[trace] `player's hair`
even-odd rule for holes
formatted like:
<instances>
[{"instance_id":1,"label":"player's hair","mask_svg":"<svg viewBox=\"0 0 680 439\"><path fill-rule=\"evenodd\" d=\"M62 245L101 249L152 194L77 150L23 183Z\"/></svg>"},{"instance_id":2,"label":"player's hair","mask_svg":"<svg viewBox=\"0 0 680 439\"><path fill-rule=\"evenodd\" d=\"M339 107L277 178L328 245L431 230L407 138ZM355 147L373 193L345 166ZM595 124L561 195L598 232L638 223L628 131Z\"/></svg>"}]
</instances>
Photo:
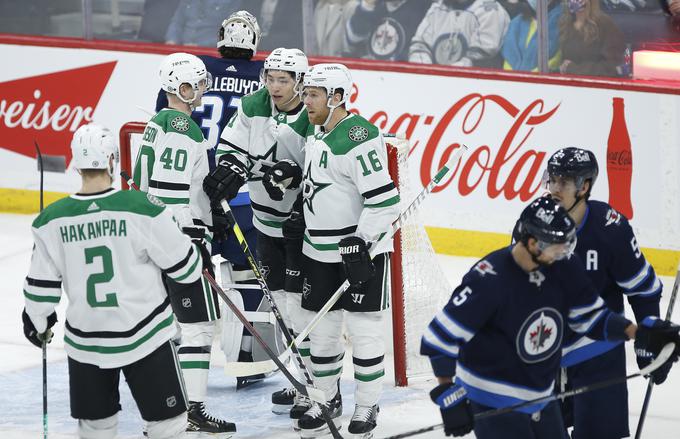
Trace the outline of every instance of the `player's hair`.
<instances>
[{"instance_id":1,"label":"player's hair","mask_svg":"<svg viewBox=\"0 0 680 439\"><path fill-rule=\"evenodd\" d=\"M108 169L80 169L80 173L82 177L91 178L97 177L101 175L108 175Z\"/></svg>"},{"instance_id":2,"label":"player's hair","mask_svg":"<svg viewBox=\"0 0 680 439\"><path fill-rule=\"evenodd\" d=\"M219 52L222 58L237 59L243 59L248 60L252 59L254 54L252 50L240 48L223 46L218 48L218 52Z\"/></svg>"}]
</instances>

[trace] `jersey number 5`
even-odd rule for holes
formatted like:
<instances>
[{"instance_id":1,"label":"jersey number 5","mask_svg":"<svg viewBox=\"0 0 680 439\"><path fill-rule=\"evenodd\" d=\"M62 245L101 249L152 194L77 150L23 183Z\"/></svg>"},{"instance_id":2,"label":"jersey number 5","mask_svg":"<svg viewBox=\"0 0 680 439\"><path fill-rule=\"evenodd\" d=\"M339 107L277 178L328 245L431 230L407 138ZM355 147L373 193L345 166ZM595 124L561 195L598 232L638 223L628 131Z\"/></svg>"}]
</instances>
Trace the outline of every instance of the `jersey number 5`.
<instances>
[{"instance_id":1,"label":"jersey number 5","mask_svg":"<svg viewBox=\"0 0 680 439\"><path fill-rule=\"evenodd\" d=\"M87 286L86 295L88 303L91 307L118 307L116 292L106 294L104 300L97 300L96 291L96 285L100 283L108 283L114 276L111 250L105 246L99 246L84 249L85 253L85 260L86 264L90 264L94 263L95 258L101 258L102 267L103 271L98 273L91 274L87 279Z\"/></svg>"},{"instance_id":2,"label":"jersey number 5","mask_svg":"<svg viewBox=\"0 0 680 439\"><path fill-rule=\"evenodd\" d=\"M466 286L466 287L457 294L452 298L452 303L456 306L461 306L467 299L472 292L471 288Z\"/></svg>"}]
</instances>

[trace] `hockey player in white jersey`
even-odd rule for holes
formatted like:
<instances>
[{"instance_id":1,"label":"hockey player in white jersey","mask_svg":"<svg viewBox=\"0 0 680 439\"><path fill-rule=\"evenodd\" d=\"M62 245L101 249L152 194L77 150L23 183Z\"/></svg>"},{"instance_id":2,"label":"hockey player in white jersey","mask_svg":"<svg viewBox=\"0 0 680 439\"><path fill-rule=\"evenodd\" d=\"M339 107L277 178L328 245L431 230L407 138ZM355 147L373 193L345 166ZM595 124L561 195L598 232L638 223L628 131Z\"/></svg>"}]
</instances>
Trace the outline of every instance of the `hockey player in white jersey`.
<instances>
[{"instance_id":1,"label":"hockey player in white jersey","mask_svg":"<svg viewBox=\"0 0 680 439\"><path fill-rule=\"evenodd\" d=\"M118 150L112 132L100 126L91 124L80 127L75 133L71 145L74 166L81 174L82 184L80 192L50 204L33 222L32 231L35 242L29 271L24 283L25 309L23 313L24 334L36 347L51 339L51 328L57 321L55 309L62 296L62 287L68 298L64 342L68 360L71 415L78 420L78 436L84 438L110 439L116 436L119 403L119 379L122 370L145 424L149 439L184 438L187 426L186 397L172 338L176 331L170 300L162 282L163 275L184 285L200 279L202 266L210 260L202 257L203 251L178 229L170 210L154 197L140 192L118 191L111 186L118 161Z\"/></svg>"},{"instance_id":2,"label":"hockey player in white jersey","mask_svg":"<svg viewBox=\"0 0 680 439\"><path fill-rule=\"evenodd\" d=\"M308 62L304 53L298 49L277 48L265 59L262 77L265 87L240 99L239 108L223 131L216 155L218 167L205 179L204 188L213 203L217 203L222 199L232 200L240 187L247 181L253 212L253 223L257 231L256 257L270 289L288 327L295 331L299 318L294 318L300 309L301 280L299 262L303 237L284 239L284 223L289 217L300 192L300 169L304 162L304 143L310 123L300 99L303 75L308 70ZM273 411L280 414L301 415L305 409L293 410L295 392L291 389L285 389L272 394ZM291 189L284 193L277 185L285 179ZM303 345L298 348L304 359L308 359L308 347ZM253 346L253 359L257 361L265 358L256 358L260 349ZM269 305L264 299L259 311L268 311ZM272 326L275 337L281 337ZM241 334L235 331L234 336L240 338ZM295 176L295 181L290 181L291 176Z\"/></svg>"},{"instance_id":3,"label":"hockey player in white jersey","mask_svg":"<svg viewBox=\"0 0 680 439\"><path fill-rule=\"evenodd\" d=\"M157 197L170 207L183 232L210 250L212 215L209 199L202 189L202 184L209 171L207 150L209 146L197 124L190 117L192 110L201 104L201 96L211 85L211 78L202 61L192 54L176 53L166 57L161 64L159 73L162 88L168 96L168 107L158 112L146 126L134 170L134 179L139 188ZM220 437L230 437L236 430L235 425L209 415L206 411L204 402L206 397L212 342L219 314L218 297L205 280L199 279L186 286L166 277L165 282L170 293L173 308L181 327L181 342L178 352L189 400L188 432L216 434Z\"/></svg>"},{"instance_id":4,"label":"hockey player in white jersey","mask_svg":"<svg viewBox=\"0 0 680 439\"><path fill-rule=\"evenodd\" d=\"M355 410L347 431L352 434L370 437L377 423L378 406L384 374L384 310L389 307L390 283L389 254L392 250L392 239L383 237L399 214L399 194L387 171L387 149L379 129L362 117L348 112L345 107L352 88L352 79L348 69L343 64L317 64L305 75L303 99L315 131L311 133L306 144L303 185L305 229L302 266L304 278L302 308L317 313L346 278L351 285L347 292L321 320L311 333L311 359L315 385L326 392L328 409L333 418L342 415L342 402L339 386L345 352L342 335L343 319L352 345L354 372L356 383ZM314 437L328 430L316 402L298 421L303 437ZM369 249L374 250L376 256L371 260Z\"/></svg>"},{"instance_id":5,"label":"hockey player in white jersey","mask_svg":"<svg viewBox=\"0 0 680 439\"><path fill-rule=\"evenodd\" d=\"M509 15L496 0L438 0L432 4L412 39L409 54L409 61L419 63L464 66L501 67L502 63L499 52L510 21Z\"/></svg>"}]
</instances>

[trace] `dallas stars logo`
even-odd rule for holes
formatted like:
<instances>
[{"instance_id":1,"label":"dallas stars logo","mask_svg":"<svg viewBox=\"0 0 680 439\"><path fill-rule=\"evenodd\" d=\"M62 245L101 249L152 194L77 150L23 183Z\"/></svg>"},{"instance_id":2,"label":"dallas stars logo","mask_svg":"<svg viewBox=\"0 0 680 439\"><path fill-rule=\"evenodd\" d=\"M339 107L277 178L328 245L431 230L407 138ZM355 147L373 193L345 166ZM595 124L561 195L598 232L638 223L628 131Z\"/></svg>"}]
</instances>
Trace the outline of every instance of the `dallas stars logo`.
<instances>
[{"instance_id":1,"label":"dallas stars logo","mask_svg":"<svg viewBox=\"0 0 680 439\"><path fill-rule=\"evenodd\" d=\"M179 132L186 132L189 128L189 122L187 118L182 116L177 116L171 121L171 125L173 128Z\"/></svg>"},{"instance_id":2,"label":"dallas stars logo","mask_svg":"<svg viewBox=\"0 0 680 439\"><path fill-rule=\"evenodd\" d=\"M545 343L549 340L552 335L552 328L548 327L544 322L542 318L534 330L529 332L530 341L535 351L536 351L545 347Z\"/></svg>"},{"instance_id":3,"label":"dallas stars logo","mask_svg":"<svg viewBox=\"0 0 680 439\"><path fill-rule=\"evenodd\" d=\"M311 175L311 165L307 170L304 178L303 187L303 202L308 208L311 213L314 215L313 200L317 193L330 185L330 183L321 183L314 181Z\"/></svg>"},{"instance_id":4,"label":"dallas stars logo","mask_svg":"<svg viewBox=\"0 0 680 439\"><path fill-rule=\"evenodd\" d=\"M269 150L264 153L264 155L251 156L249 172L253 177L250 181L258 181L262 179L264 173L270 168L277 162L276 156L278 143L276 141Z\"/></svg>"}]
</instances>

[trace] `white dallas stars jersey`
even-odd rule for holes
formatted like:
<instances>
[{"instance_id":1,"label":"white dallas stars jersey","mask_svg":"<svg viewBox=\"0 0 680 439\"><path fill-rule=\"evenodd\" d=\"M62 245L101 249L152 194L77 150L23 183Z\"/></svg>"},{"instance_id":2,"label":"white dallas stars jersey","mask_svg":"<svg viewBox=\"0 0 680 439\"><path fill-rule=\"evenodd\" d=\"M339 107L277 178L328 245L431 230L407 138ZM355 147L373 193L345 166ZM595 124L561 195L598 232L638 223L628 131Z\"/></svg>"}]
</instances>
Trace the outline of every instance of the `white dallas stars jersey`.
<instances>
[{"instance_id":1,"label":"white dallas stars jersey","mask_svg":"<svg viewBox=\"0 0 680 439\"><path fill-rule=\"evenodd\" d=\"M184 113L173 109L163 109L152 118L146 126L134 169L133 177L140 190L148 192L157 197L172 209L174 215L181 227L204 227L213 225L209 199L203 190L202 184L209 171L207 151L208 146L198 125Z\"/></svg>"},{"instance_id":2,"label":"white dallas stars jersey","mask_svg":"<svg viewBox=\"0 0 680 439\"><path fill-rule=\"evenodd\" d=\"M368 242L375 242L390 229L391 224L399 215L399 194L390 177L387 167L387 149L379 129L359 115L350 114L329 132L325 134L319 130L308 138L306 146L305 169L303 185L304 205L304 215L307 228L304 237L303 253L313 259L329 263L341 261L337 243L344 237L357 236ZM392 239L385 238L377 243L379 253L392 251Z\"/></svg>"},{"instance_id":3,"label":"white dallas stars jersey","mask_svg":"<svg viewBox=\"0 0 680 439\"><path fill-rule=\"evenodd\" d=\"M53 312L61 297L62 286L68 298L64 334L65 348L69 356L77 361L105 368L121 367L143 358L174 336L176 331L170 301L161 279L161 271L177 282L184 283L194 282L200 277L202 266L200 252L179 229L170 211L152 196L136 191L124 192L111 189L100 193L88 195L73 195L51 204L33 221L32 230L35 242L29 272L23 285L26 310L37 330L44 333L47 317Z\"/></svg>"},{"instance_id":4,"label":"white dallas stars jersey","mask_svg":"<svg viewBox=\"0 0 680 439\"><path fill-rule=\"evenodd\" d=\"M273 104L266 87L258 91L241 98L238 109L223 131L216 155L217 161L222 154L233 154L248 167L248 185L253 213L253 224L261 232L269 236L282 237L282 223L288 217L301 189L286 190L282 201L271 200L262 183L262 177L265 171L282 159L294 160L302 169L304 162L304 150L305 138L310 126L306 110L301 105L293 112L279 112Z\"/></svg>"}]
</instances>

